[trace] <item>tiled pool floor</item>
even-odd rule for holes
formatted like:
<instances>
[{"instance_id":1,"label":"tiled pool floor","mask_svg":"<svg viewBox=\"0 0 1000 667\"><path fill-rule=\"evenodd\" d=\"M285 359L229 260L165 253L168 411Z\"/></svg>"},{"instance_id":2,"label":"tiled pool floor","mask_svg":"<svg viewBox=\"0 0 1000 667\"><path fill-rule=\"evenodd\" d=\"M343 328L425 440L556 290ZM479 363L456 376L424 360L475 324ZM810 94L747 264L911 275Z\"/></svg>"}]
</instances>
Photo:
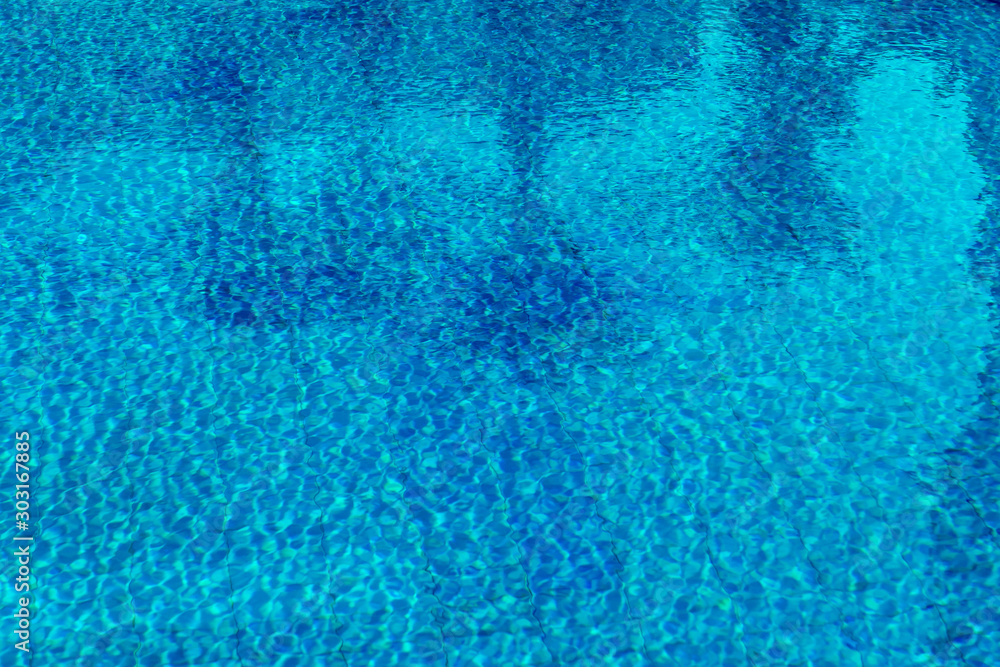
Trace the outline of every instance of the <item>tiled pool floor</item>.
<instances>
[{"instance_id":1,"label":"tiled pool floor","mask_svg":"<svg viewBox=\"0 0 1000 667\"><path fill-rule=\"evenodd\" d=\"M2 88L4 309L0 316L7 427L32 433L32 666L428 665L953 667L998 665L1000 624L996 200L999 7L985 2L669 3L371 2L14 2L0 9ZM30 664L9 639L3 664Z\"/></svg>"}]
</instances>

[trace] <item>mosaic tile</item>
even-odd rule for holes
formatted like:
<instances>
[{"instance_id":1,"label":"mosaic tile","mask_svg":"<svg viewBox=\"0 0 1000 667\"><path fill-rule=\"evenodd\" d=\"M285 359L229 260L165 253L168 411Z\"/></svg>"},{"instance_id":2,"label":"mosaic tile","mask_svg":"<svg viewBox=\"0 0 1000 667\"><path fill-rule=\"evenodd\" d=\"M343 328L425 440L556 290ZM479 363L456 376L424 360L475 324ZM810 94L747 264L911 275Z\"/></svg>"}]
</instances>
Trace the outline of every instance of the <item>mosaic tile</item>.
<instances>
[{"instance_id":1,"label":"mosaic tile","mask_svg":"<svg viewBox=\"0 0 1000 667\"><path fill-rule=\"evenodd\" d=\"M343 3L263 2L12 3L0 10L9 75L0 87L0 243L10 263L0 324L4 423L32 433L31 519L36 535L33 665L369 665L992 665L997 530L996 255L996 13L990 3L813 5L688 3L672 6L513 0Z\"/></svg>"}]
</instances>

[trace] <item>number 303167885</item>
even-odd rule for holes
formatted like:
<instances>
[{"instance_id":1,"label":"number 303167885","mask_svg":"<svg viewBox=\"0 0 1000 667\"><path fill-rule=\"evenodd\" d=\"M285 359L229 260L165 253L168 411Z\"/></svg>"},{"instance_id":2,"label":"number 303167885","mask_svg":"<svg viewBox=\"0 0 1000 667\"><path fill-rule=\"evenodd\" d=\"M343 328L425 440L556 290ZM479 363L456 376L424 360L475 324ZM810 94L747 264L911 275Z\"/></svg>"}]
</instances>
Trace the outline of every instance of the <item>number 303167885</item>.
<instances>
[{"instance_id":1,"label":"number 303167885","mask_svg":"<svg viewBox=\"0 0 1000 667\"><path fill-rule=\"evenodd\" d=\"M27 489L27 484L30 478L27 464L30 460L30 445L28 441L30 438L29 432L15 433L15 437L18 442L14 445L17 452L15 455L15 475L18 482L21 483L17 485L19 495L21 489Z\"/></svg>"}]
</instances>

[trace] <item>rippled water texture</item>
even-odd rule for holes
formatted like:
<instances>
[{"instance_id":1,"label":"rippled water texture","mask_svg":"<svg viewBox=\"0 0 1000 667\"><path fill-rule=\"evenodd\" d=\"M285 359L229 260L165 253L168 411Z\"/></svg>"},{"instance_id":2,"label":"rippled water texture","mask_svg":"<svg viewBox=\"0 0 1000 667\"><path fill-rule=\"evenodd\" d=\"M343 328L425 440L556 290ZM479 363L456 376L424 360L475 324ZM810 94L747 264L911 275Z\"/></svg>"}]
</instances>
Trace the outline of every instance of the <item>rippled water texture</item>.
<instances>
[{"instance_id":1,"label":"rippled water texture","mask_svg":"<svg viewBox=\"0 0 1000 667\"><path fill-rule=\"evenodd\" d=\"M997 347L1000 4L980 0L542 2L484 1L222 2L7 0L0 9L0 238L7 264L0 329L5 429L31 432L33 666L367 666L993 667L1000 657L1000 480ZM3 664L26 664L7 633Z\"/></svg>"}]
</instances>

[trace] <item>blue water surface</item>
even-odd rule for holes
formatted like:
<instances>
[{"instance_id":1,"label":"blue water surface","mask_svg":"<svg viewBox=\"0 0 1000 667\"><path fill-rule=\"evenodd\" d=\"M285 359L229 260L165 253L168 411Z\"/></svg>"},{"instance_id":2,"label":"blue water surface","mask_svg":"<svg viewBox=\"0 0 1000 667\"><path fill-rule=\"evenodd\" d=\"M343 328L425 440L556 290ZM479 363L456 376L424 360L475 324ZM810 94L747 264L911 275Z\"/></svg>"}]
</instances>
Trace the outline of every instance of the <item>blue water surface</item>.
<instances>
[{"instance_id":1,"label":"blue water surface","mask_svg":"<svg viewBox=\"0 0 1000 667\"><path fill-rule=\"evenodd\" d=\"M14 432L30 432L30 528L5 527L4 665L182 667L430 666L985 667L1000 665L1000 381L998 233L1000 226L1000 4L986 0L241 0L6 0L0 7L0 237L6 262L0 328L7 508L14 515ZM30 655L15 648L14 535L32 535Z\"/></svg>"}]
</instances>

